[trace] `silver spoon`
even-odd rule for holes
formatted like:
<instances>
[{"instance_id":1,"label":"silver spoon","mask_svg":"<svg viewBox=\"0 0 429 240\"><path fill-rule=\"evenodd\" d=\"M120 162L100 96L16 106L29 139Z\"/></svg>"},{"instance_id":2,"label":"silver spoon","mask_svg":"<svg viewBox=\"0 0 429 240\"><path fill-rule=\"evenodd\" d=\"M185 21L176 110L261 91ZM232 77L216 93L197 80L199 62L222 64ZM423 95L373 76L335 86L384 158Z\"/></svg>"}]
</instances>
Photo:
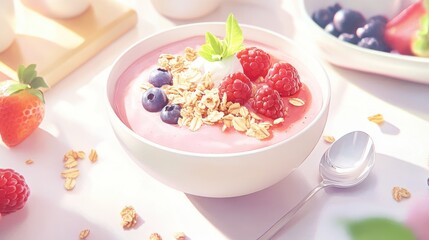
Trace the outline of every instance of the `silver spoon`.
<instances>
[{"instance_id":1,"label":"silver spoon","mask_svg":"<svg viewBox=\"0 0 429 240\"><path fill-rule=\"evenodd\" d=\"M320 175L322 180L310 193L293 208L284 215L270 228L259 237L258 240L266 240L270 239L290 220L291 220L301 207L306 203L320 190L326 187L331 187L346 188L354 186L362 182L369 174L374 164L375 158L375 150L373 141L369 135L364 132L358 131L351 132L343 136L333 143L327 150L322 157L319 166Z\"/></svg>"}]
</instances>

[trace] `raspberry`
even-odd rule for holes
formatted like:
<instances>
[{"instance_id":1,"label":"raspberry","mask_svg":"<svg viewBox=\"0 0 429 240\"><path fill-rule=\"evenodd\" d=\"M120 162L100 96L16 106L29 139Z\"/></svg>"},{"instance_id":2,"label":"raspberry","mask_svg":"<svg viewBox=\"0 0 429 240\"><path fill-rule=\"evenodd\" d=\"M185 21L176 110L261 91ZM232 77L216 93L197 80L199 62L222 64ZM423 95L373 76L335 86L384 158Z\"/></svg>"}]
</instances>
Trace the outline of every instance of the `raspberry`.
<instances>
[{"instance_id":1,"label":"raspberry","mask_svg":"<svg viewBox=\"0 0 429 240\"><path fill-rule=\"evenodd\" d=\"M285 116L285 109L284 105L283 100L278 92L267 85L264 85L256 91L252 107L256 112L261 114L272 119L276 119Z\"/></svg>"},{"instance_id":2,"label":"raspberry","mask_svg":"<svg viewBox=\"0 0 429 240\"><path fill-rule=\"evenodd\" d=\"M269 70L265 80L268 85L279 92L280 96L285 97L289 96L297 92L301 88L302 84L300 80L300 77L297 71L291 64L283 62L279 62L274 64Z\"/></svg>"},{"instance_id":3,"label":"raspberry","mask_svg":"<svg viewBox=\"0 0 429 240\"><path fill-rule=\"evenodd\" d=\"M239 72L227 75L222 82L219 88L219 95L221 99L226 92L227 100L229 101L239 103L243 105L250 99L252 92L252 84L248 77L244 73Z\"/></svg>"},{"instance_id":4,"label":"raspberry","mask_svg":"<svg viewBox=\"0 0 429 240\"><path fill-rule=\"evenodd\" d=\"M244 74L252 81L256 81L260 77L264 78L266 75L270 67L270 55L258 48L254 47L250 47L242 50L237 53L237 57L240 61L241 65L242 65Z\"/></svg>"},{"instance_id":5,"label":"raspberry","mask_svg":"<svg viewBox=\"0 0 429 240\"><path fill-rule=\"evenodd\" d=\"M27 185L23 176L11 169L0 169L0 214L6 214L11 213L23 208L29 196L30 192L28 185Z\"/></svg>"}]
</instances>

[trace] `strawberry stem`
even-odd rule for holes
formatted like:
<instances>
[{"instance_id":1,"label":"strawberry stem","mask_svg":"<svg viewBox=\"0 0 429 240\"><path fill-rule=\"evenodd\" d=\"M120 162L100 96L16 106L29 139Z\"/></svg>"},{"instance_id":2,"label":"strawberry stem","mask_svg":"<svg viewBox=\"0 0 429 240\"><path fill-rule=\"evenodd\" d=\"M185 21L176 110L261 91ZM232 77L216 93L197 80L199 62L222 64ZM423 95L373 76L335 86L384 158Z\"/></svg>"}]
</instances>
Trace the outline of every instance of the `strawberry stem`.
<instances>
[{"instance_id":1,"label":"strawberry stem","mask_svg":"<svg viewBox=\"0 0 429 240\"><path fill-rule=\"evenodd\" d=\"M43 93L39 88L48 88L48 86L43 78L37 75L36 68L36 64L30 64L29 66L25 67L22 65L19 66L17 73L18 77L18 81L8 80L9 81L4 81L0 83L0 95L4 95L7 96L15 94L21 91L27 91L40 99L45 104Z\"/></svg>"}]
</instances>

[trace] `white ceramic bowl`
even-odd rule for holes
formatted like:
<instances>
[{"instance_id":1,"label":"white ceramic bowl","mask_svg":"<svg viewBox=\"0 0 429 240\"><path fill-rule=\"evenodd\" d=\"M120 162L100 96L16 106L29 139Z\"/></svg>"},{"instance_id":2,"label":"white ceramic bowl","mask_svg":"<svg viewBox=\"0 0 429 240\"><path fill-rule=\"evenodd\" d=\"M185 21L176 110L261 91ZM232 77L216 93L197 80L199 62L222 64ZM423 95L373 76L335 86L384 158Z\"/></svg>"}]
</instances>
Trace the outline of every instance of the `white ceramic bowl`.
<instances>
[{"instance_id":1,"label":"white ceramic bowl","mask_svg":"<svg viewBox=\"0 0 429 240\"><path fill-rule=\"evenodd\" d=\"M415 0L362 0L358 1L346 0L328 0L324 1L314 0L301 0L297 3L303 26L299 29L305 29L307 38L314 41L318 47L319 53L328 61L336 65L347 68L388 76L405 80L429 84L429 79L427 75L429 64L429 58L415 57L382 52L365 49L342 41L327 33L321 28L311 19L311 15L314 11L337 3L341 4L343 8L348 8L360 11L366 17L370 17L381 13L390 19Z\"/></svg>"},{"instance_id":2,"label":"white ceramic bowl","mask_svg":"<svg viewBox=\"0 0 429 240\"><path fill-rule=\"evenodd\" d=\"M321 64L312 57L286 38L273 32L255 27L243 25L242 28L245 39L265 44L287 54L296 61L306 64L300 64L298 71L309 71L312 77L310 81L314 81L314 85L318 90L312 94L320 96L320 107L312 121L301 131L286 140L267 147L245 152L218 154L205 154L180 151L163 146L147 140L134 132L122 122L114 108L114 92L122 73L139 58L152 51L174 42L196 36L203 36L206 30L220 36L224 36L225 24L221 23L197 23L199 24L184 25L153 35L137 43L124 52L114 63L107 81L108 112L112 126L117 136L131 155L147 173L165 184L181 191L195 195L211 197L229 197L249 194L268 187L280 181L303 162L316 145L323 131L327 118L330 99L330 84L326 73Z\"/></svg>"},{"instance_id":3,"label":"white ceramic bowl","mask_svg":"<svg viewBox=\"0 0 429 240\"><path fill-rule=\"evenodd\" d=\"M151 0L152 4L158 12L167 17L181 20L192 19L204 16L210 13L220 6L221 0L203 0L205 1L197 0Z\"/></svg>"}]
</instances>

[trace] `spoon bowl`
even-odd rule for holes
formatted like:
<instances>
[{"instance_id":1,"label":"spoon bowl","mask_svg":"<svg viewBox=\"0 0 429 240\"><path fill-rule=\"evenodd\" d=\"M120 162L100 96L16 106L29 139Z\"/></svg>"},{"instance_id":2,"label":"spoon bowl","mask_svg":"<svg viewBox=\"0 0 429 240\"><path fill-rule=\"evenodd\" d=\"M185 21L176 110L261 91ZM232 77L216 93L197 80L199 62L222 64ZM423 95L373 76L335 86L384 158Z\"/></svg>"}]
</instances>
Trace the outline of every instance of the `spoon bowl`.
<instances>
[{"instance_id":1,"label":"spoon bowl","mask_svg":"<svg viewBox=\"0 0 429 240\"><path fill-rule=\"evenodd\" d=\"M272 238L298 211L306 203L320 190L326 187L348 188L356 185L362 182L369 174L374 166L375 158L375 150L374 143L370 136L366 133L361 131L354 131L343 136L333 143L330 148L328 148L322 157L319 166L320 175L322 180L306 197L284 215L270 228L259 237L258 240L267 240Z\"/></svg>"},{"instance_id":2,"label":"spoon bowl","mask_svg":"<svg viewBox=\"0 0 429 240\"><path fill-rule=\"evenodd\" d=\"M354 131L356 132L351 132L345 135L335 142L325 153L322 157L319 167L321 177L324 184L342 188L349 187L356 185L363 181L369 174L375 162L375 149L373 141L367 133L360 131Z\"/></svg>"}]
</instances>

